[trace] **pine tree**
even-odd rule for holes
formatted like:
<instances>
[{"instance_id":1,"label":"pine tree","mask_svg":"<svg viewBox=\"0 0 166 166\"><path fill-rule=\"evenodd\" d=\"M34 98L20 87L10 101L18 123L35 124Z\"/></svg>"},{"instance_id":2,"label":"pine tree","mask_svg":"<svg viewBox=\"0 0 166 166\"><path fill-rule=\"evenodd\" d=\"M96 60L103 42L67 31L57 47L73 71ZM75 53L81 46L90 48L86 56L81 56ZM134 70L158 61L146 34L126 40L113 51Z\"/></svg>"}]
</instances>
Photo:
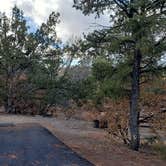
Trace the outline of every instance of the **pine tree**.
<instances>
[{"instance_id":1,"label":"pine tree","mask_svg":"<svg viewBox=\"0 0 166 166\"><path fill-rule=\"evenodd\" d=\"M96 13L98 17L99 16L105 13L109 13L110 17L111 26L103 26L103 30L97 30L90 34L86 36L88 43L89 47L97 49L98 54L106 56L109 60L112 57L116 57L116 59L123 59L122 61L127 64L127 66L131 67L131 71L130 76L131 80L130 111L130 120L129 127L130 125L131 143L131 148L134 150L138 150L140 145L139 122L139 101L140 85L142 80L141 76L148 77L151 72L162 70L166 68L161 62L161 57L165 56L166 40L166 0L99 0L74 0L74 7L82 11L86 16L92 13Z\"/></svg>"},{"instance_id":2,"label":"pine tree","mask_svg":"<svg viewBox=\"0 0 166 166\"><path fill-rule=\"evenodd\" d=\"M29 33L27 24L22 11L15 6L12 11L12 18L8 17L4 14L1 13L0 18L0 78L0 96L6 109L8 113L16 113L16 105L23 100L23 103L34 102L37 91L41 89L45 89L46 93L45 102L47 104L56 102L55 93L59 87L60 83L58 82L59 78L59 73L63 63L63 49L60 47L61 43L56 34L56 26L59 21L59 13L52 12L49 17L46 23L43 23L37 30L32 33ZM19 110L20 112L24 110Z\"/></svg>"},{"instance_id":3,"label":"pine tree","mask_svg":"<svg viewBox=\"0 0 166 166\"><path fill-rule=\"evenodd\" d=\"M9 112L14 112L14 101L16 97L17 86L18 82L26 71L28 67L32 64L31 62L33 49L29 50L29 46L30 40L31 39L27 32L27 27L25 19L23 15L23 12L20 10L15 6L12 11L12 16L13 17L9 18L3 13L0 14L0 63L1 67L0 70L1 80L0 78L1 86L1 95L4 100L5 104L6 111ZM31 46L33 46L33 41L31 41Z\"/></svg>"}]
</instances>

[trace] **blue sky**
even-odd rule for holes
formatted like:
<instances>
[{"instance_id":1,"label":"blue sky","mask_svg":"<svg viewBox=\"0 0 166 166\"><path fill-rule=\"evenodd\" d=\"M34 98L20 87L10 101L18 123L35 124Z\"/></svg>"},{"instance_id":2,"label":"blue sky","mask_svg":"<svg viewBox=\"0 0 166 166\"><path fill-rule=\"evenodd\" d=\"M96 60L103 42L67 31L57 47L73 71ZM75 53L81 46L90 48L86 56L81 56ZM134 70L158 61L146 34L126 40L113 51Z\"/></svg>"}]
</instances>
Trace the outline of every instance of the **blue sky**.
<instances>
[{"instance_id":1,"label":"blue sky","mask_svg":"<svg viewBox=\"0 0 166 166\"><path fill-rule=\"evenodd\" d=\"M38 27L36 23L34 22L32 18L29 17L25 17L25 18L27 22L27 26L29 27L28 32L32 33L36 31Z\"/></svg>"},{"instance_id":2,"label":"blue sky","mask_svg":"<svg viewBox=\"0 0 166 166\"><path fill-rule=\"evenodd\" d=\"M28 25L32 26L30 27L32 32L35 28L40 26L42 22L45 22L52 11L59 12L61 16L60 15L61 22L57 27L57 33L58 37L62 39L64 41L70 40L73 36L75 36L79 37L84 31L86 33L96 28L93 23L96 23L104 25L108 25L109 23L109 19L108 15L105 15L101 17L102 18L96 20L94 15L89 16L85 16L80 12L82 11L77 11L76 9L72 8L73 2L73 0L0 0L0 11L5 12L8 14L10 14L12 7L16 4L19 8L23 10L26 18L28 21Z\"/></svg>"}]
</instances>

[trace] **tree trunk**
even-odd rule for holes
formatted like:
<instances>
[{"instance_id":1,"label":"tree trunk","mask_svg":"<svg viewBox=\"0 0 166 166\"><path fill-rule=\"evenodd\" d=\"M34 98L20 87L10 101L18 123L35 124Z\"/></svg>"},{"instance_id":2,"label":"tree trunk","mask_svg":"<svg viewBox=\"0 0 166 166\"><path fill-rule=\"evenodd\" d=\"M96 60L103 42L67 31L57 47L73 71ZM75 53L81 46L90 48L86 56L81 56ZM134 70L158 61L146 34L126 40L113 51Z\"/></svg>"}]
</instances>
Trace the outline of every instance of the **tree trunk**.
<instances>
[{"instance_id":1,"label":"tree trunk","mask_svg":"<svg viewBox=\"0 0 166 166\"><path fill-rule=\"evenodd\" d=\"M131 149L138 151L139 149L140 142L139 125L139 92L140 91L139 88L140 72L141 54L140 50L138 49L136 49L134 55L134 59L132 75L132 85L130 107L130 119L129 124L130 128L131 142Z\"/></svg>"},{"instance_id":2,"label":"tree trunk","mask_svg":"<svg viewBox=\"0 0 166 166\"><path fill-rule=\"evenodd\" d=\"M13 112L12 99L9 97L7 97L7 99L6 103L7 101L6 106L6 112L8 113L12 113Z\"/></svg>"},{"instance_id":3,"label":"tree trunk","mask_svg":"<svg viewBox=\"0 0 166 166\"><path fill-rule=\"evenodd\" d=\"M14 113L13 100L13 94L12 90L13 86L12 88L12 84L9 80L8 85L7 90L8 88L7 93L6 101L4 102L6 102L5 105L5 111L8 113Z\"/></svg>"}]
</instances>

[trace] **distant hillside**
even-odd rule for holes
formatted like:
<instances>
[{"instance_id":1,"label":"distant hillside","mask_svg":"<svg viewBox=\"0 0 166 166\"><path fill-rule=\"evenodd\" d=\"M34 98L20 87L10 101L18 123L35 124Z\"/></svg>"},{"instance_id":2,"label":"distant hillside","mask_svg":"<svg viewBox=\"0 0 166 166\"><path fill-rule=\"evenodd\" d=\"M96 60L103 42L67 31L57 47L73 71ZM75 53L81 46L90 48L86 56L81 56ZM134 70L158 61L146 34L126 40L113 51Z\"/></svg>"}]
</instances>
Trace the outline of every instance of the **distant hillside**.
<instances>
[{"instance_id":1,"label":"distant hillside","mask_svg":"<svg viewBox=\"0 0 166 166\"><path fill-rule=\"evenodd\" d=\"M75 67L71 67L68 71L68 76L69 76L71 80L76 81L84 80L90 76L91 74L91 68L86 66L73 66Z\"/></svg>"}]
</instances>

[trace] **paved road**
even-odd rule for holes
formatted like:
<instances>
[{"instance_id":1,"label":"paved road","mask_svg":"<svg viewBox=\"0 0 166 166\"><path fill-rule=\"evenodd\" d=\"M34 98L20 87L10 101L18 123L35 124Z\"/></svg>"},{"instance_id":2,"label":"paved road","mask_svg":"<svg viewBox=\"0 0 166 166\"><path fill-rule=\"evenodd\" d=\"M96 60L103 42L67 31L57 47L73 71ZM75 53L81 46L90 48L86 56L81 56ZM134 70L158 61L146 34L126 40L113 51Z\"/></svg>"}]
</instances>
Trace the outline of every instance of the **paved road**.
<instances>
[{"instance_id":1,"label":"paved road","mask_svg":"<svg viewBox=\"0 0 166 166\"><path fill-rule=\"evenodd\" d=\"M53 136L49 131L42 127L36 124L34 124L28 125L28 124L13 126L9 124L7 125L0 125L0 166L93 166L93 164L82 158L68 147L62 143L59 139Z\"/></svg>"}]
</instances>

